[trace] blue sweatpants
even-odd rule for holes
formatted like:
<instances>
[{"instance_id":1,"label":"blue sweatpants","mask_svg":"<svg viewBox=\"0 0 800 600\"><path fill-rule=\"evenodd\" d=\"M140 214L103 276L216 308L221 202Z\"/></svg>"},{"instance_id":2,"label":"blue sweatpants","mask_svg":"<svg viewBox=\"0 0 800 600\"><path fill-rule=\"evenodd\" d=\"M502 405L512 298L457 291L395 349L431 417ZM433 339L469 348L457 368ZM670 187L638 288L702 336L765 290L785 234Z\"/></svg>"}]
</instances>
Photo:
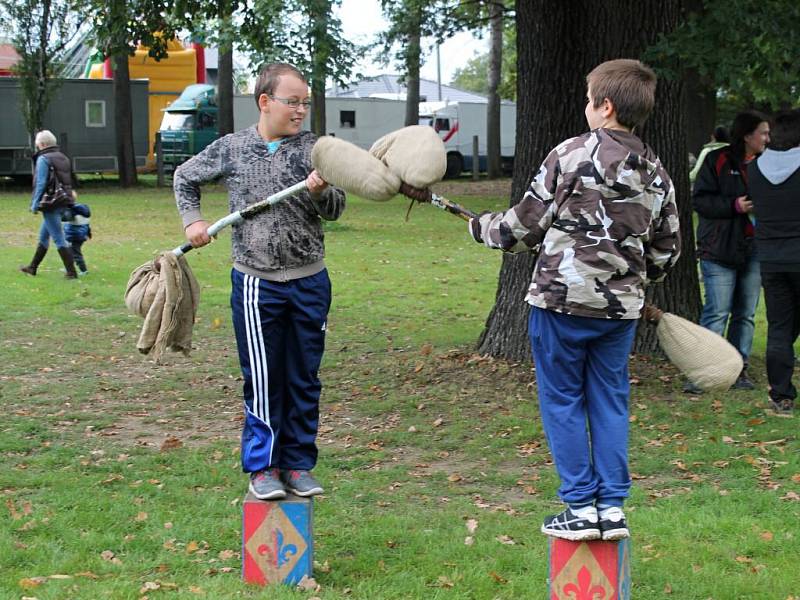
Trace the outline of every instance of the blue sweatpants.
<instances>
[{"instance_id":1,"label":"blue sweatpants","mask_svg":"<svg viewBox=\"0 0 800 600\"><path fill-rule=\"evenodd\" d=\"M628 439L628 402L629 390L628 361L638 321L591 318L564 314L533 307L529 319L529 334L535 363L540 407L544 430L561 482L558 494L566 504L581 505L595 502L621 506L623 498L628 496L630 481L627 463Z\"/></svg>"},{"instance_id":2,"label":"blue sweatpants","mask_svg":"<svg viewBox=\"0 0 800 600\"><path fill-rule=\"evenodd\" d=\"M323 353L327 316L331 300L331 284L326 270L310 276L286 282L275 282L257 278L233 269L231 301L233 321L244 384L245 418L241 442L242 467L245 472L255 472L271 467L299 470L312 470L317 459L316 438L318 427L321 386L318 373Z\"/></svg>"}]
</instances>

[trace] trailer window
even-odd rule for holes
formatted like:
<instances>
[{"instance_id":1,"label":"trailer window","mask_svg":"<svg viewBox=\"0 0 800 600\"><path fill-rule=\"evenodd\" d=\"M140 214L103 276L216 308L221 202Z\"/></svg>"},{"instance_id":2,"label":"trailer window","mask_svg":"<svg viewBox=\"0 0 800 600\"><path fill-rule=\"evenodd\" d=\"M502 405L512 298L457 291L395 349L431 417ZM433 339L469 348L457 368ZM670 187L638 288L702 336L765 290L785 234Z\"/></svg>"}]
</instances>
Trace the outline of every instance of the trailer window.
<instances>
[{"instance_id":1,"label":"trailer window","mask_svg":"<svg viewBox=\"0 0 800 600\"><path fill-rule=\"evenodd\" d=\"M86 127L106 127L106 105L104 100L87 100L85 103L85 123Z\"/></svg>"},{"instance_id":2,"label":"trailer window","mask_svg":"<svg viewBox=\"0 0 800 600\"><path fill-rule=\"evenodd\" d=\"M341 110L340 113L340 127L345 128L356 128L356 120L355 111Z\"/></svg>"},{"instance_id":3,"label":"trailer window","mask_svg":"<svg viewBox=\"0 0 800 600\"><path fill-rule=\"evenodd\" d=\"M435 121L434 128L436 132L443 131L449 131L450 129L449 118L436 118Z\"/></svg>"}]
</instances>

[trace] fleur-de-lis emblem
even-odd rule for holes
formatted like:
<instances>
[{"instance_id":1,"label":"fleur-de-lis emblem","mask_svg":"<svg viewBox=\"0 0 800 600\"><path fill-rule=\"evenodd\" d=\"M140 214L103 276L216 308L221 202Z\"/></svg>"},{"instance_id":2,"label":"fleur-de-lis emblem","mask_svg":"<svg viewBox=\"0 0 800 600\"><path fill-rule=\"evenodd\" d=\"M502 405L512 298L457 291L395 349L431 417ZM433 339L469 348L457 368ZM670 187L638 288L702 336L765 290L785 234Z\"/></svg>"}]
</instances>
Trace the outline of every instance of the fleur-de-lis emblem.
<instances>
[{"instance_id":1,"label":"fleur-de-lis emblem","mask_svg":"<svg viewBox=\"0 0 800 600\"><path fill-rule=\"evenodd\" d=\"M284 536L282 530L276 530L276 536L277 556L278 558L277 563L278 569L289 561L290 557L297 554L297 547L293 544L283 544Z\"/></svg>"},{"instance_id":2,"label":"fleur-de-lis emblem","mask_svg":"<svg viewBox=\"0 0 800 600\"><path fill-rule=\"evenodd\" d=\"M582 567L578 573L578 587L574 583L570 583L564 586L563 591L574 600L595 600L596 595L599 600L606 598L606 591L603 586L599 585L591 586L591 574L586 567Z\"/></svg>"}]
</instances>

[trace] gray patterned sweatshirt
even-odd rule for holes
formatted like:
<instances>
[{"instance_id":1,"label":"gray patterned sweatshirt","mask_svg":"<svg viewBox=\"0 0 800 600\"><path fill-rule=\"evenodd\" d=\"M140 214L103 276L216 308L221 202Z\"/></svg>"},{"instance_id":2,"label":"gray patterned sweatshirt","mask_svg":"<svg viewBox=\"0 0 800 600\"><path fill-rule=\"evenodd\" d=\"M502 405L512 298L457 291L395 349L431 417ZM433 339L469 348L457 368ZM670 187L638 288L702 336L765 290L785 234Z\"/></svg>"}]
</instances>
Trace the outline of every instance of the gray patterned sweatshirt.
<instances>
[{"instance_id":1,"label":"gray patterned sweatshirt","mask_svg":"<svg viewBox=\"0 0 800 600\"><path fill-rule=\"evenodd\" d=\"M310 160L311 150L317 138L314 134L305 131L284 140L274 154L269 154L265 141L257 131L255 126L220 138L176 169L174 177L174 190L177 206L185 227L203 218L200 211L201 185L219 180L228 188L230 212L240 210L305 179L313 169ZM274 204L262 213L233 226L232 253L235 268L251 275L271 280L284 281L314 274L324 268L324 237L321 220L336 220L345 208L345 192L330 186L319 195L303 192Z\"/></svg>"},{"instance_id":2,"label":"gray patterned sweatshirt","mask_svg":"<svg viewBox=\"0 0 800 600\"><path fill-rule=\"evenodd\" d=\"M561 143L548 155L521 201L506 211L498 213L485 213L470 221L470 231L475 240L490 247L512 252L535 251L538 255L526 300L531 305L558 312L594 318L637 319L644 301L644 287L648 282L661 280L677 260L680 252L679 222L673 185L657 156L632 133L615 130L597 129Z\"/></svg>"}]
</instances>

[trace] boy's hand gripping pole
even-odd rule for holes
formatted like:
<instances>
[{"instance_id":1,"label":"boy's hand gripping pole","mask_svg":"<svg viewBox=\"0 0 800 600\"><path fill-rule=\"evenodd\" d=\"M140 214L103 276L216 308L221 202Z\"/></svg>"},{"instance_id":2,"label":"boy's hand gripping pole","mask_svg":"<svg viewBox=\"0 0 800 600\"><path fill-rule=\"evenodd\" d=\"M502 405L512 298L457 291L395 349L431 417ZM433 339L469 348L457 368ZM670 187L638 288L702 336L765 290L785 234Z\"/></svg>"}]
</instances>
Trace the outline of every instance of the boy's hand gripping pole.
<instances>
[{"instance_id":1,"label":"boy's hand gripping pole","mask_svg":"<svg viewBox=\"0 0 800 600\"><path fill-rule=\"evenodd\" d=\"M288 197L299 193L307 188L306 181L304 180L263 200L249 206L241 210L230 214L212 224L207 230L208 234L212 237L227 226L239 223L265 211L270 206ZM189 241L174 249L172 253L179 257L192 250L193 246Z\"/></svg>"},{"instance_id":2,"label":"boy's hand gripping pole","mask_svg":"<svg viewBox=\"0 0 800 600\"><path fill-rule=\"evenodd\" d=\"M409 208L409 213L414 201L428 203L442 210L444 210L461 218L466 221L479 216L466 208L439 195L434 193L429 189L423 189L415 188L404 182L400 188L400 193L412 199L412 202Z\"/></svg>"}]
</instances>

